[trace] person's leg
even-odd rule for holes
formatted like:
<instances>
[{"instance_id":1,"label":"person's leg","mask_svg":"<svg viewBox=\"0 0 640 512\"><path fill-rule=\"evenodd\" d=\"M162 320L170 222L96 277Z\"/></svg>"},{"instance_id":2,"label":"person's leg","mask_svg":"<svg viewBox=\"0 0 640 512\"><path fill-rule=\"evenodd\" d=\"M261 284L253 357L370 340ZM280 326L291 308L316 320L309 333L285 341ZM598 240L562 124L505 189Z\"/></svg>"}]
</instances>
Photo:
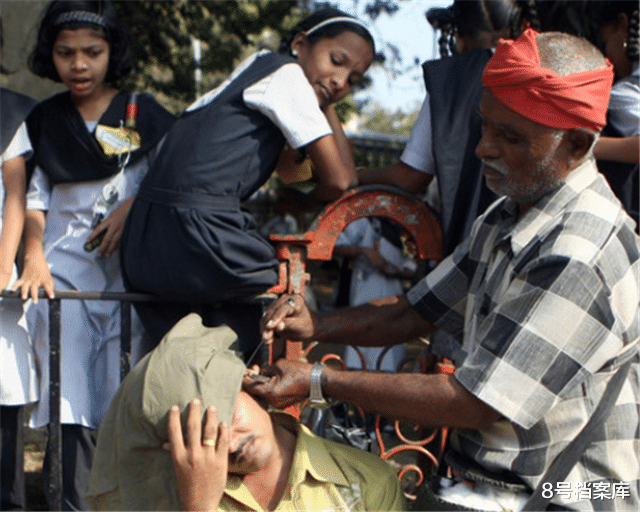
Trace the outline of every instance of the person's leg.
<instances>
[{"instance_id":1,"label":"person's leg","mask_svg":"<svg viewBox=\"0 0 640 512\"><path fill-rule=\"evenodd\" d=\"M0 510L26 510L24 468L24 433L23 406L0 406L0 457L1 461L0 480Z\"/></svg>"},{"instance_id":2,"label":"person's leg","mask_svg":"<svg viewBox=\"0 0 640 512\"><path fill-rule=\"evenodd\" d=\"M229 303L218 307L203 307L200 312L203 319L204 325L213 327L222 325L226 325L235 331L238 336L240 348L244 356L246 362L251 357L261 341L261 337L259 324L263 309L262 305L258 304ZM257 354L251 364L259 364L262 362L260 358L262 354Z\"/></svg>"},{"instance_id":3,"label":"person's leg","mask_svg":"<svg viewBox=\"0 0 640 512\"><path fill-rule=\"evenodd\" d=\"M75 424L62 424L62 510L90 510L85 499L85 495L90 481L91 467L96 447L97 431ZM48 483L51 470L50 451L48 442L43 468L43 475L45 483L45 494L50 505L53 501L53 497L49 488Z\"/></svg>"},{"instance_id":4,"label":"person's leg","mask_svg":"<svg viewBox=\"0 0 640 512\"><path fill-rule=\"evenodd\" d=\"M140 356L150 351L157 346L166 333L180 320L189 313L195 310L195 306L180 302L135 302L135 309L143 325L146 332L145 341L146 345L142 349Z\"/></svg>"}]
</instances>

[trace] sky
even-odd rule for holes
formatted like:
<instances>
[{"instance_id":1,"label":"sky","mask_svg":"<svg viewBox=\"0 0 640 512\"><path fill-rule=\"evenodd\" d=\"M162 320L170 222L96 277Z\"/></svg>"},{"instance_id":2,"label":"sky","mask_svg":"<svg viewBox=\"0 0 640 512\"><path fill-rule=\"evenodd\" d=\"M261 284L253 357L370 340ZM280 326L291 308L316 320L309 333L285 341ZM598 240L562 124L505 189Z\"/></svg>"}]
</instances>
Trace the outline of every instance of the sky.
<instances>
[{"instance_id":1,"label":"sky","mask_svg":"<svg viewBox=\"0 0 640 512\"><path fill-rule=\"evenodd\" d=\"M368 24L378 47L385 43L391 43L399 48L402 62L398 67L406 71L394 78L390 72L372 66L367 74L373 78L373 86L354 97L359 100L370 98L392 112L399 108L407 114L420 107L424 96L424 86L421 67L413 62L417 58L419 63L439 57L433 31L425 16L426 11L433 7L446 7L452 4L452 0L398 0L399 11L389 16L383 13L374 23L362 14L362 9L371 0L338 0L339 8L350 14L358 17Z\"/></svg>"}]
</instances>

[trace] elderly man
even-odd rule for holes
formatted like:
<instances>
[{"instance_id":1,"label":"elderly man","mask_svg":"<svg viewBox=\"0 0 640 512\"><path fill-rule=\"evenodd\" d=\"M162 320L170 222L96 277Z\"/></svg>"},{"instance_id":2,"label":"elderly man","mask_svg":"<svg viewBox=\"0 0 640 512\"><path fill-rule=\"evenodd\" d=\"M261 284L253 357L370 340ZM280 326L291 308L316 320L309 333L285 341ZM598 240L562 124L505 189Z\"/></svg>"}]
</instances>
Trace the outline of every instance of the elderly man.
<instances>
[{"instance_id":1,"label":"elderly man","mask_svg":"<svg viewBox=\"0 0 640 512\"><path fill-rule=\"evenodd\" d=\"M322 395L357 404L365 409L420 424L451 427L449 459L457 474L476 482L474 489L440 490L440 497L451 494L449 501L481 509L583 510L640 510L638 354L639 244L631 221L596 168L591 150L605 119L613 72L611 65L586 40L559 33L538 34L528 29L517 41L501 41L483 74L484 91L479 109L483 128L477 150L489 187L503 196L476 221L470 237L406 295L314 316L297 296L286 296L274 303L263 320L263 337L268 344L277 335L293 339L376 346L403 342L441 328L457 336L465 355L454 375L384 374L339 371L292 361L281 361L266 372L270 381L245 388L275 405L281 407L311 395L313 401L322 402ZM575 444L557 458L589 421L596 409L595 428L582 451ZM511 490L509 505L484 483L497 480ZM607 416L598 405L602 397L613 406ZM548 470L555 459L566 471ZM549 501L526 502L535 489L535 496ZM622 381L621 393L611 388Z\"/></svg>"},{"instance_id":2,"label":"elderly man","mask_svg":"<svg viewBox=\"0 0 640 512\"><path fill-rule=\"evenodd\" d=\"M333 510L337 511L402 510L407 506L394 468L377 456L315 436L287 413L269 412L252 396L241 390L243 376L250 380L257 368L247 370L240 355L237 334L227 326L205 327L197 314L190 314L177 323L154 350L142 359L123 381L101 425L87 499L94 510L193 510L250 511ZM180 417L183 410L186 418L184 436ZM204 426L202 412L206 408Z\"/></svg>"}]
</instances>

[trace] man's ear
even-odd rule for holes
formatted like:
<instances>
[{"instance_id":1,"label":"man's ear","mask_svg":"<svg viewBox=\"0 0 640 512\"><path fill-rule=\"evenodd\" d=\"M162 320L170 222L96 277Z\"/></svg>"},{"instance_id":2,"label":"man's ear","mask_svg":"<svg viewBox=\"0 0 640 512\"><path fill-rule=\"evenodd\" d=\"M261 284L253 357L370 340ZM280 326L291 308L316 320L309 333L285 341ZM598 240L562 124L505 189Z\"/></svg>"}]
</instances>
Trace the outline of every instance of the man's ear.
<instances>
[{"instance_id":1,"label":"man's ear","mask_svg":"<svg viewBox=\"0 0 640 512\"><path fill-rule=\"evenodd\" d=\"M566 137L569 162L569 167L572 168L579 164L585 157L591 149L595 139L595 134L589 131L578 129L570 129L566 131Z\"/></svg>"}]
</instances>

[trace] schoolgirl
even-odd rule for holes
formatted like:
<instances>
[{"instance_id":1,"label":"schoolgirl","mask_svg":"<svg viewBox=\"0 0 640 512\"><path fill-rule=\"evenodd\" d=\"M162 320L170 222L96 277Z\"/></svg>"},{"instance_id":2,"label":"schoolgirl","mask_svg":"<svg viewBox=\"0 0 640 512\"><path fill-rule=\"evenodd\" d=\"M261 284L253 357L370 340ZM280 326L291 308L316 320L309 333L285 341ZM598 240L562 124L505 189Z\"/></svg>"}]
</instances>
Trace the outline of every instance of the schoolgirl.
<instances>
[{"instance_id":1,"label":"schoolgirl","mask_svg":"<svg viewBox=\"0 0 640 512\"><path fill-rule=\"evenodd\" d=\"M50 297L58 290L118 292L124 290L117 251L124 220L141 181L148 168L149 155L173 122L173 117L149 96L121 93L111 84L129 72L130 45L127 33L110 1L52 1L46 10L39 29L37 43L28 63L35 74L64 84L69 89L41 103L28 115L27 124L34 150L35 169L28 188L25 230L25 268L19 283L23 296L43 286ZM117 302L64 300L62 304L61 361L61 412L63 455L63 509L86 509L84 497L95 446L94 434L119 384L119 351L120 317ZM41 371L41 401L33 410L31 425L38 428L49 423L48 310L45 304L34 301L27 314ZM142 328L134 317L132 339L134 357L140 342ZM45 459L45 477L50 467Z\"/></svg>"},{"instance_id":2,"label":"schoolgirl","mask_svg":"<svg viewBox=\"0 0 640 512\"><path fill-rule=\"evenodd\" d=\"M640 93L640 71L639 67L640 53L639 33L640 29L640 7L637 2L621 1L589 1L589 6L600 24L599 31L604 53L614 65L615 76L616 80L612 88L607 117L608 122L594 148L594 154L598 160L598 168L606 177L613 191L636 222L638 232L639 212L639 179Z\"/></svg>"},{"instance_id":3,"label":"schoolgirl","mask_svg":"<svg viewBox=\"0 0 640 512\"><path fill-rule=\"evenodd\" d=\"M0 299L0 463L0 510L26 510L24 470L24 427L23 415L24 405L36 401L38 397L37 379L34 354L27 328L23 304L16 299ZM0 163L1 176L0 185L0 291L11 288L17 278L17 269L15 260L24 223L26 178L25 159L32 151L24 120L36 101L1 87L0 92Z\"/></svg>"},{"instance_id":4,"label":"schoolgirl","mask_svg":"<svg viewBox=\"0 0 640 512\"><path fill-rule=\"evenodd\" d=\"M475 149L481 137L481 121L477 111L483 89L481 81L482 72L500 38L516 38L527 24L537 26L538 18L534 0L455 0L448 8L431 8L427 13L427 19L434 29L442 33L439 39L441 58L424 62L422 66L426 89L426 95L411 135L398 164L381 170L367 170L360 174L360 184L380 183L394 185L419 195L437 178L437 199L444 238L444 255L450 254L468 235L475 220L497 197L486 185L480 160L475 156ZM445 333L438 331L430 337L434 352L453 359L461 356L458 343Z\"/></svg>"},{"instance_id":5,"label":"schoolgirl","mask_svg":"<svg viewBox=\"0 0 640 512\"><path fill-rule=\"evenodd\" d=\"M348 306L358 306L376 299L399 295L405 292L404 280L412 277L417 268L414 258L405 253L397 226L385 219L377 217L364 217L356 220L347 225L336 241L333 255L349 258L351 272L348 281ZM403 343L390 348L382 347L357 347L365 360L366 369L393 372L398 371L400 364L405 357L406 348ZM363 369L363 363L357 351L352 346L346 346L344 354L345 365L350 369ZM378 360L384 351L379 365Z\"/></svg>"},{"instance_id":6,"label":"schoolgirl","mask_svg":"<svg viewBox=\"0 0 640 512\"><path fill-rule=\"evenodd\" d=\"M346 95L354 84L361 79L374 57L373 39L361 22L336 9L325 9L315 13L300 24L283 46L284 53L261 52L244 61L221 86L207 94L188 109L174 125L148 174L132 207L125 227L122 256L125 284L129 290L156 294L169 302L137 305L146 328L157 342L181 317L196 310L210 326L226 323L238 333L242 349L247 355L260 340L259 329L260 305L240 304L256 294L264 292L277 281L277 263L272 246L256 232L254 219L239 206L271 176L285 142L312 158L316 183L315 197L324 201L334 200L356 182L355 168L348 144L332 105Z\"/></svg>"},{"instance_id":7,"label":"schoolgirl","mask_svg":"<svg viewBox=\"0 0 640 512\"><path fill-rule=\"evenodd\" d=\"M424 62L422 66L426 89L426 96L408 142L397 165L381 169L368 169L360 174L360 184L388 184L397 186L420 196L432 182L434 175L437 179L437 197L444 236L445 255L449 254L468 234L474 221L496 197L485 185L480 162L475 155L475 148L480 138L481 125L477 110L482 92L481 75L500 37L515 38L527 24L537 26L537 13L534 0L456 0L448 8L432 8L427 13L427 19L433 28L441 33L439 40L441 58Z\"/></svg>"}]
</instances>

